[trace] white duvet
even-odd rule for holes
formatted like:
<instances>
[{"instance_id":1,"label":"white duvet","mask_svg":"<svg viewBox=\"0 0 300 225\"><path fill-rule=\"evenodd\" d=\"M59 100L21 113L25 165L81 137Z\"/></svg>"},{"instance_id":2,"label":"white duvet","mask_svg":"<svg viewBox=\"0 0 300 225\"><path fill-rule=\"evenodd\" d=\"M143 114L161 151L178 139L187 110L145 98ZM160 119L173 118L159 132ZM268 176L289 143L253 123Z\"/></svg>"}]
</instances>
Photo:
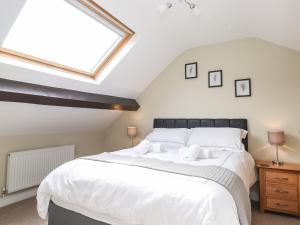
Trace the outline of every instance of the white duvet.
<instances>
[{"instance_id":1,"label":"white duvet","mask_svg":"<svg viewBox=\"0 0 300 225\"><path fill-rule=\"evenodd\" d=\"M231 195L225 188L218 184L202 178L192 177L143 168L81 159L77 159L60 166L44 179L38 190L37 199L39 216L46 219L50 200L62 207L103 222L114 225L235 225L239 225L239 221L235 203ZM241 177L247 188L253 185L256 180L254 169L254 161L248 152L236 153L228 151L220 151L212 153L215 158L184 162L177 150L162 153L149 153L142 156L181 163L197 165L211 165L222 166L231 170ZM116 151L115 154L135 155L131 149Z\"/></svg>"}]
</instances>

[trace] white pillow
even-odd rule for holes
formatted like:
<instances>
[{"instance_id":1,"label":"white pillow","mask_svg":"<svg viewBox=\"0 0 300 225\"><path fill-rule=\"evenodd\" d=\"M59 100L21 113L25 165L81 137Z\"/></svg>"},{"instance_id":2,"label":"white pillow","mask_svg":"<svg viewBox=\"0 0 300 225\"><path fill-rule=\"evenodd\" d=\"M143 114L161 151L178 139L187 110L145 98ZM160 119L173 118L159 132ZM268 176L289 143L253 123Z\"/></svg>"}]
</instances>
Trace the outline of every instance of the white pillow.
<instances>
[{"instance_id":1,"label":"white pillow","mask_svg":"<svg viewBox=\"0 0 300 225\"><path fill-rule=\"evenodd\" d=\"M147 135L145 139L150 141L151 142L164 142L175 143L185 145L188 139L190 132L190 130L185 128L155 128L151 133Z\"/></svg>"},{"instance_id":2,"label":"white pillow","mask_svg":"<svg viewBox=\"0 0 300 225\"><path fill-rule=\"evenodd\" d=\"M244 130L245 129L240 129L241 131L241 138L244 139L247 137L248 131ZM237 129L239 128L235 128L233 129Z\"/></svg>"},{"instance_id":3,"label":"white pillow","mask_svg":"<svg viewBox=\"0 0 300 225\"><path fill-rule=\"evenodd\" d=\"M219 147L228 148L232 150L242 151L243 149L242 138L245 138L247 134L244 130L236 128L193 128L190 137L188 141L188 146L195 144L197 144L202 147Z\"/></svg>"},{"instance_id":4,"label":"white pillow","mask_svg":"<svg viewBox=\"0 0 300 225\"><path fill-rule=\"evenodd\" d=\"M228 151L238 152L242 151L240 152L246 151L244 144L242 144L242 148L240 149L225 147L204 147L202 146L201 148L207 151L213 152Z\"/></svg>"}]
</instances>

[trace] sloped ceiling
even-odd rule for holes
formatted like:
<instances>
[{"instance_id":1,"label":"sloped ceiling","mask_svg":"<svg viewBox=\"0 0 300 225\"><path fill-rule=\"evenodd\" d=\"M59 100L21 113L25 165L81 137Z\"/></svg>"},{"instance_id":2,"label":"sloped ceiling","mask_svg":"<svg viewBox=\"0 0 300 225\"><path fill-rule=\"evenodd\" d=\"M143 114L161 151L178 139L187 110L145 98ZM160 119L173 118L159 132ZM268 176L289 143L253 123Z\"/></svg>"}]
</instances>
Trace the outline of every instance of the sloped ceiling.
<instances>
[{"instance_id":1,"label":"sloped ceiling","mask_svg":"<svg viewBox=\"0 0 300 225\"><path fill-rule=\"evenodd\" d=\"M178 5L173 11L162 15L157 10L158 4L164 2L160 0L98 0L99 4L135 31L137 35L134 46L123 59L100 84L92 84L58 76L48 71L36 70L14 65L0 58L0 77L15 80L88 92L98 93L131 98L136 98L158 74L176 57L185 50L197 46L248 37L261 38L293 49L300 50L300 31L299 27L300 17L300 0L196 0L192 2L198 3L201 9L201 15L197 17L190 14L186 7ZM121 112L112 111L39 106L15 103L0 103L0 135L12 135L57 132L70 132L88 130L104 130ZM4 38L26 0L1 0L0 5L0 42Z\"/></svg>"}]
</instances>

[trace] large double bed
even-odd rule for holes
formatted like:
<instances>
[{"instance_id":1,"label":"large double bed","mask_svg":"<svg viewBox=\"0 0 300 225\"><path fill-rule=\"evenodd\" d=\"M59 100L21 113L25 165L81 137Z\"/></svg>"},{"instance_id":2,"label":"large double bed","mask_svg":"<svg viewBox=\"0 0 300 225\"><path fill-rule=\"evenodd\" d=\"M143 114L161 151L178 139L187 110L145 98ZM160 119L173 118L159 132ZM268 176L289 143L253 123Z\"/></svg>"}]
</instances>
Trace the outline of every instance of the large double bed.
<instances>
[{"instance_id":1,"label":"large double bed","mask_svg":"<svg viewBox=\"0 0 300 225\"><path fill-rule=\"evenodd\" d=\"M94 156L80 158L67 163L53 171L40 185L37 196L39 213L42 218L48 217L49 225L184 225L230 225L251 225L251 212L249 196L249 189L256 181L253 158L248 152L248 140L246 136L240 139L244 150L240 151L209 149L211 157L194 160L184 160L177 147L170 148L171 150L160 152L151 151L146 154L138 154L131 148L110 153L106 153ZM236 128L247 131L247 119L154 119L154 129L166 128L171 129L193 129L199 127Z\"/></svg>"}]
</instances>

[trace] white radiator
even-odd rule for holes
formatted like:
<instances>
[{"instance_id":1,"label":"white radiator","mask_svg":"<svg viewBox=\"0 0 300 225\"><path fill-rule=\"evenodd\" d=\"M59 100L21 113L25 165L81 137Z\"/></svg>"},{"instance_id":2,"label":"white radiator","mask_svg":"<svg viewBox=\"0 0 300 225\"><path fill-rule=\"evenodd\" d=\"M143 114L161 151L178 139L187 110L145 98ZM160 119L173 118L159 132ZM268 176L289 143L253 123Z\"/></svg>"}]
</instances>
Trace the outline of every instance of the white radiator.
<instances>
[{"instance_id":1,"label":"white radiator","mask_svg":"<svg viewBox=\"0 0 300 225\"><path fill-rule=\"evenodd\" d=\"M70 145L68 146L63 146L32 150L19 152L13 152L8 155L7 174L7 183L6 187L8 193L11 193L39 185L42 180L53 170L62 164L73 159L74 159L75 145Z\"/></svg>"}]
</instances>

